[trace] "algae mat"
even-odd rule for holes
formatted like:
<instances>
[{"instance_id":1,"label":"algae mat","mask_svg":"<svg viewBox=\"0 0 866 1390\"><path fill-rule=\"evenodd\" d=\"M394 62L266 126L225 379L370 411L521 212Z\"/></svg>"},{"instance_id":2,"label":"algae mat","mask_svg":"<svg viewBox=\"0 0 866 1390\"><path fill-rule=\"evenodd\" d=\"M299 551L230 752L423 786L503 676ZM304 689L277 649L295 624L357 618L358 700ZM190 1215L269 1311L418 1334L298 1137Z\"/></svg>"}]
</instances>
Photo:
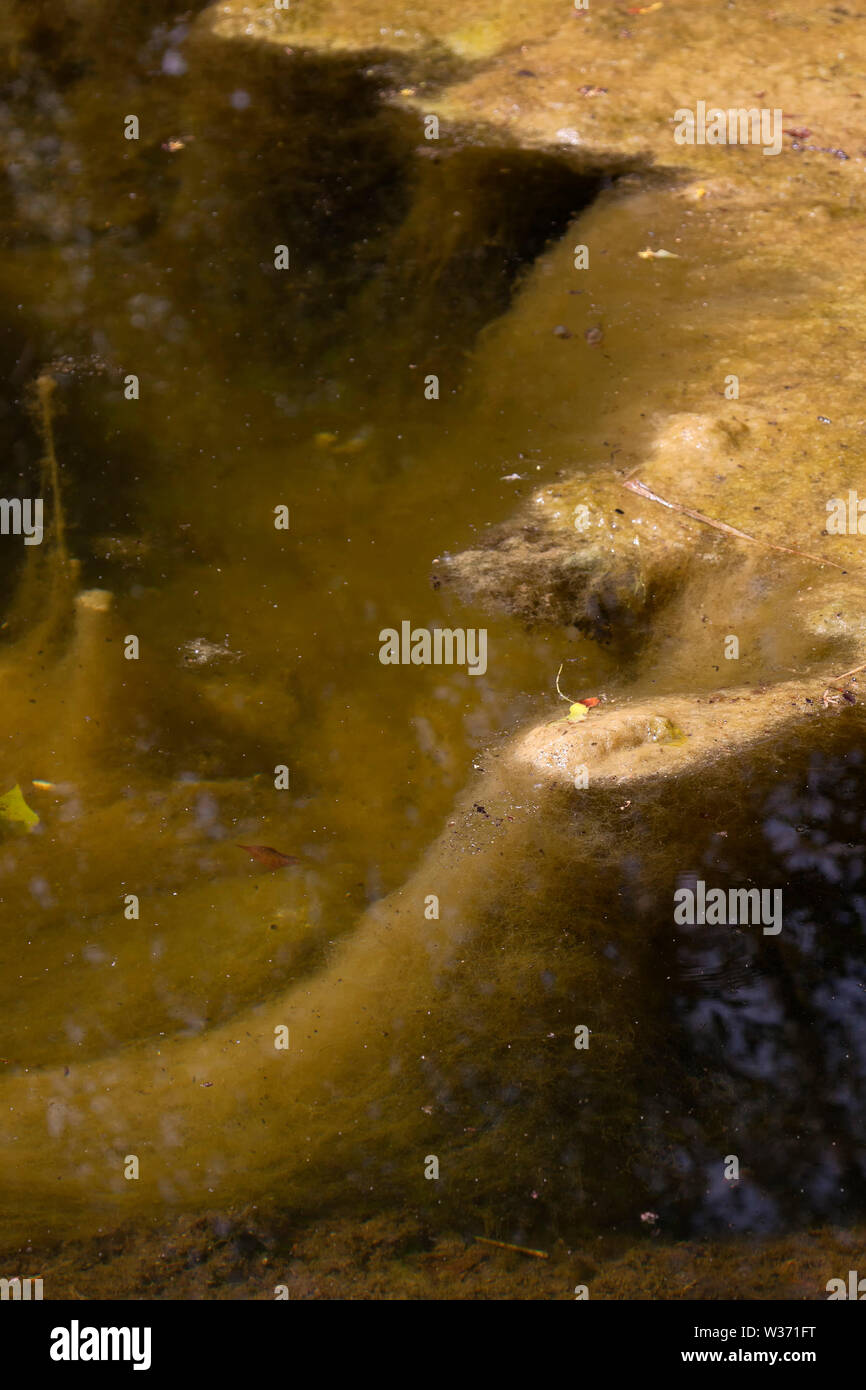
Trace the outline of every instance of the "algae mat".
<instances>
[{"instance_id":1,"label":"algae mat","mask_svg":"<svg viewBox=\"0 0 866 1390\"><path fill-rule=\"evenodd\" d=\"M596 1298L762 1296L767 1261L784 1260L793 1297L822 1297L840 1246L799 1234L818 1221L857 1231L866 1200L861 667L866 663L859 486L862 439L862 20L836 7L731 14L727 7L299 3L289 8L225 3L179 18L164 4L126 18L112 4L12 9L13 88L0 123L7 175L0 299L11 398L4 417L2 841L2 1049L0 1169L5 1245L69 1242L55 1276L74 1291L95 1231L117 1230L116 1268L142 1271L163 1222L209 1258L211 1232L252 1228L255 1247L288 1258L286 1223L305 1230L311 1271L321 1255L317 1218L378 1253L379 1272L358 1296L441 1296L434 1261L461 1272L473 1297L514 1289L505 1268L465 1253L468 1238L557 1251L557 1267ZM686 1237L719 1254L720 1283L705 1282L672 1242ZM297 1272L296 1291L335 1293L323 1274ZM748 114L707 126L710 107Z\"/></svg>"}]
</instances>

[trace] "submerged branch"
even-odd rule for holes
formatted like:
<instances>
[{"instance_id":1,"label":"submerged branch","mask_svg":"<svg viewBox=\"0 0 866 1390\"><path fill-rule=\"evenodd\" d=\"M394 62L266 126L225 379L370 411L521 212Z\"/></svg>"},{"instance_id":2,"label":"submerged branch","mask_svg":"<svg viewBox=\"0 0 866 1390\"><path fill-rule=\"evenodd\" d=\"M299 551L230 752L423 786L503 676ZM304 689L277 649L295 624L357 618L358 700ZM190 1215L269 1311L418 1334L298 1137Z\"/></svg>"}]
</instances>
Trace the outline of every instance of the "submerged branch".
<instances>
[{"instance_id":1,"label":"submerged branch","mask_svg":"<svg viewBox=\"0 0 866 1390\"><path fill-rule=\"evenodd\" d=\"M39 406L40 428L46 450L42 470L42 485L47 481L50 486L52 498L52 510L56 547L59 560L65 566L68 560L65 539L65 525L60 493L59 470L53 436L53 406L52 399L57 386L55 378L44 371L36 380L36 393Z\"/></svg>"}]
</instances>

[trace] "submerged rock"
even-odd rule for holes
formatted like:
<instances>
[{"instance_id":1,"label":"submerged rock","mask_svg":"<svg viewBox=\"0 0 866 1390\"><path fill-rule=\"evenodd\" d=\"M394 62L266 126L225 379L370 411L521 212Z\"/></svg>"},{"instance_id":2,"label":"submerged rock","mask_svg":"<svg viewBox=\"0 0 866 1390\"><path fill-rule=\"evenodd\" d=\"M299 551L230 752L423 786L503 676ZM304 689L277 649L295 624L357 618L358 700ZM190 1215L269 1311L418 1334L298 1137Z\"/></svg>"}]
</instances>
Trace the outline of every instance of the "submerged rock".
<instances>
[{"instance_id":1,"label":"submerged rock","mask_svg":"<svg viewBox=\"0 0 866 1390\"><path fill-rule=\"evenodd\" d=\"M802 1212L837 1217L862 1187L864 1058L841 1063L834 1037L857 1037L861 1005L854 985L865 952L840 919L815 917L827 879L819 861L791 891L786 815L814 816L810 800L821 784L808 748L822 746L828 770L860 728L860 705L840 716L814 701L805 682L754 693L741 691L725 706L670 697L598 711L577 726L554 718L494 754L407 885L369 910L328 961L292 989L200 1031L137 1044L113 1055L22 1071L0 1083L0 1099L14 1117L0 1141L0 1153L24 1219L59 1192L70 1223L175 1203L232 1202L240 1190L276 1193L296 1211L324 1200L351 1204L363 1190L423 1203L426 1155L438 1158L437 1209L459 1219L484 1204L513 1230L548 1223L567 1231L627 1220L638 1209L660 1210L666 1227L777 1227L794 1157L804 1175ZM785 884L785 927L777 943L756 924L733 928L729 945L756 973L718 973L719 935L674 927L674 893L689 872L733 886L751 881L757 834L765 837L761 875ZM821 975L807 941L821 921L821 953L850 962L819 1054L809 1018L828 1006L833 974ZM708 1047L696 990L746 1032L734 1048ZM763 1050L777 1046L784 1089L766 1092ZM122 1183L121 1156L132 1151L142 1160L134 1190ZM781 811L779 766L792 793L806 798L801 812ZM733 1153L744 1167L735 1185L723 1181L723 1163ZM848 808L857 807L864 768L854 766ZM276 1051L274 1038L287 1027L291 1047ZM222 889L213 904L235 911ZM754 1081L733 1085L732 1068Z\"/></svg>"}]
</instances>

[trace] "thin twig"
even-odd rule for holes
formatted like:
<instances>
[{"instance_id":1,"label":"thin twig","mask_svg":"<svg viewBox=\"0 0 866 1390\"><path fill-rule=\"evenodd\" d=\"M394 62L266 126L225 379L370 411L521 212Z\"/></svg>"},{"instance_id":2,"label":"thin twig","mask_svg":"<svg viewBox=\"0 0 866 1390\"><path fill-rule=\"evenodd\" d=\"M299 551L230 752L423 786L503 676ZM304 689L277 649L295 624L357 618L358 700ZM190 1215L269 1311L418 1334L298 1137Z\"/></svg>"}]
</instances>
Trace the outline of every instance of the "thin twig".
<instances>
[{"instance_id":1,"label":"thin twig","mask_svg":"<svg viewBox=\"0 0 866 1390\"><path fill-rule=\"evenodd\" d=\"M559 684L559 680L563 667L564 663L561 663L556 678L556 689L561 698L567 701L571 704L575 703L571 698L562 692Z\"/></svg>"},{"instance_id":2,"label":"thin twig","mask_svg":"<svg viewBox=\"0 0 866 1390\"><path fill-rule=\"evenodd\" d=\"M809 559L821 565L829 565L847 574L846 568L838 563L803 551L760 539L727 524L713 519L680 503L668 501L653 492L640 481L630 479L622 483L622 486L649 500L680 513L729 535L778 551Z\"/></svg>"},{"instance_id":3,"label":"thin twig","mask_svg":"<svg viewBox=\"0 0 866 1390\"><path fill-rule=\"evenodd\" d=\"M482 1237L474 1237L476 1242L483 1243L503 1249L525 1254L539 1258L548 1259L549 1257L548 1253L546 1252L496 1240Z\"/></svg>"},{"instance_id":4,"label":"thin twig","mask_svg":"<svg viewBox=\"0 0 866 1390\"><path fill-rule=\"evenodd\" d=\"M846 679L855 674L865 669L866 669L866 661L857 667L841 675L832 677L829 679L832 681L840 681Z\"/></svg>"}]
</instances>

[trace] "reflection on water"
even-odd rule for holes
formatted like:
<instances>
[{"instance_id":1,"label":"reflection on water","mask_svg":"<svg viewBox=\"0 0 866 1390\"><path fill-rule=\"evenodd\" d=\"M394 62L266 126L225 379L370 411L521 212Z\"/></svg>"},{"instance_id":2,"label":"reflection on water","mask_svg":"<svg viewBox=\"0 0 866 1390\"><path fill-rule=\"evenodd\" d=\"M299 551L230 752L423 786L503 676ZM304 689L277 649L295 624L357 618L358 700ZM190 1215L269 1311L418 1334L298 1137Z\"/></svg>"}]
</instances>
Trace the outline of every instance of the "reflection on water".
<instances>
[{"instance_id":1,"label":"reflection on water","mask_svg":"<svg viewBox=\"0 0 866 1390\"><path fill-rule=\"evenodd\" d=\"M843 760L813 753L802 782L781 781L768 796L759 825L764 842L760 882L780 886L784 897L784 930L777 939L740 928L692 928L678 948L678 1018L696 1065L723 1076L726 1088L735 1087L738 1126L731 1134L732 1150L750 1155L735 1207L725 1200L717 1164L707 1162L708 1192L697 1220L697 1229L777 1230L801 1217L844 1220L866 1195L864 1104L866 1097L866 939L864 935L863 816L863 756L856 748ZM736 866L717 853L707 856L705 873L739 882Z\"/></svg>"}]
</instances>

